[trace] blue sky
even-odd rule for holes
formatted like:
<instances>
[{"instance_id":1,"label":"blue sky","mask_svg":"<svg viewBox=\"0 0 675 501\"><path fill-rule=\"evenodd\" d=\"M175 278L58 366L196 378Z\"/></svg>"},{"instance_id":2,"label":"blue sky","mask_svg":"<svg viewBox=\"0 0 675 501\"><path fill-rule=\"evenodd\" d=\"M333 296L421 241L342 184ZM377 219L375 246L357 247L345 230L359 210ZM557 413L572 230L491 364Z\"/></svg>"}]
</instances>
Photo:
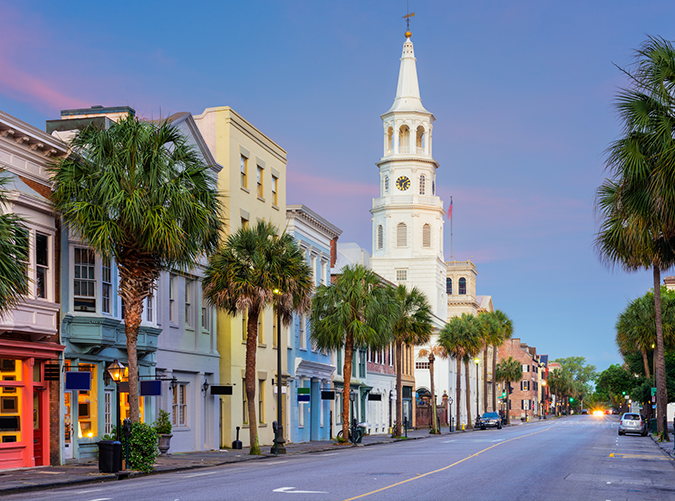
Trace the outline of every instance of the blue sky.
<instances>
[{"instance_id":1,"label":"blue sky","mask_svg":"<svg viewBox=\"0 0 675 501\"><path fill-rule=\"evenodd\" d=\"M593 195L604 176L604 149L621 131L611 104L617 89L626 83L617 66L629 65L634 50L651 34L673 40L674 3L665 1L596 1L592 2L488 1L469 2L412 0L409 8L416 13L411 23L423 104L435 116L433 154L439 164L436 189L447 205L454 196L454 259L473 259L478 268L478 293L492 295L494 304L513 318L516 336L552 358L581 355L601 369L620 361L614 342L614 322L628 300L644 293L652 284L651 272L629 274L603 266L591 246L597 226L593 215ZM382 156L381 116L393 103L405 25L405 0L156 2L0 1L0 109L44 130L44 120L58 118L61 108L130 105L142 116L158 118L180 110L197 114L211 106L230 105L288 151L288 203L303 203L344 230L341 240L371 248L370 204L378 192L377 160ZM450 259L450 224L445 225L446 260Z\"/></svg>"}]
</instances>

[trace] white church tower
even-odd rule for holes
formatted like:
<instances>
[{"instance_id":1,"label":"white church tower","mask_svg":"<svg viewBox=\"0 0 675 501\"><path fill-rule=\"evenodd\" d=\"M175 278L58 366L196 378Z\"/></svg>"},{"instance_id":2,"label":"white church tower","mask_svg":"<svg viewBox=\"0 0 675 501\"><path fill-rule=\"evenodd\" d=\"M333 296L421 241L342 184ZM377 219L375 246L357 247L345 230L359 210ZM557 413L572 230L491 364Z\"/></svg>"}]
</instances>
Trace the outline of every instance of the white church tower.
<instances>
[{"instance_id":1,"label":"white church tower","mask_svg":"<svg viewBox=\"0 0 675 501\"><path fill-rule=\"evenodd\" d=\"M446 268L443 253L443 233L444 215L443 202L436 195L436 170L440 165L432 158L432 136L434 116L423 107L420 96L413 45L410 39L411 33L407 31L401 59L396 97L391 108L381 116L383 123L383 156L377 164L380 177L380 197L373 200L372 209L373 235L371 264L373 271L396 284L405 284L410 287L415 286L425 293L436 316L443 320L447 319Z\"/></svg>"}]
</instances>

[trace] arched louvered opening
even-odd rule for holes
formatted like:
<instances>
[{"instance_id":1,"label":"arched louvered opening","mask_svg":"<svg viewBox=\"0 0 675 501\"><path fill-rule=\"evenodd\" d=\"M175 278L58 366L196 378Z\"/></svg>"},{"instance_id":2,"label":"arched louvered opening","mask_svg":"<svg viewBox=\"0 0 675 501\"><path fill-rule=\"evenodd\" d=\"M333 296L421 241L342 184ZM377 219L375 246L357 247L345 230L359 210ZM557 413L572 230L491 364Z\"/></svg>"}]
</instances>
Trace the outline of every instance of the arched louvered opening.
<instances>
[{"instance_id":1,"label":"arched louvered opening","mask_svg":"<svg viewBox=\"0 0 675 501\"><path fill-rule=\"evenodd\" d=\"M393 152L394 144L394 132L393 127L390 126L387 131L387 155L391 154Z\"/></svg>"},{"instance_id":2,"label":"arched louvered opening","mask_svg":"<svg viewBox=\"0 0 675 501\"><path fill-rule=\"evenodd\" d=\"M431 246L431 226L428 224L424 224L422 232L422 239L423 247L428 248L432 247Z\"/></svg>"},{"instance_id":3,"label":"arched louvered opening","mask_svg":"<svg viewBox=\"0 0 675 501\"><path fill-rule=\"evenodd\" d=\"M404 223L399 223L397 226L397 247L406 247L407 245L407 225Z\"/></svg>"},{"instance_id":4,"label":"arched louvered opening","mask_svg":"<svg viewBox=\"0 0 675 501\"><path fill-rule=\"evenodd\" d=\"M402 125L399 130L399 153L410 153L410 128L406 125Z\"/></svg>"},{"instance_id":5,"label":"arched louvered opening","mask_svg":"<svg viewBox=\"0 0 675 501\"><path fill-rule=\"evenodd\" d=\"M420 175L419 182L419 194L421 195L425 195L426 189L426 176L424 175Z\"/></svg>"},{"instance_id":6,"label":"arched louvered opening","mask_svg":"<svg viewBox=\"0 0 675 501\"><path fill-rule=\"evenodd\" d=\"M377 249L381 249L383 248L384 236L384 230L382 225L378 225L376 239L377 239L376 246L377 244Z\"/></svg>"},{"instance_id":7,"label":"arched louvered opening","mask_svg":"<svg viewBox=\"0 0 675 501\"><path fill-rule=\"evenodd\" d=\"M425 154L425 148L426 136L425 131L423 126L418 126L416 133L416 144L417 154Z\"/></svg>"},{"instance_id":8,"label":"arched louvered opening","mask_svg":"<svg viewBox=\"0 0 675 501\"><path fill-rule=\"evenodd\" d=\"M385 194L389 193L389 176L387 175L385 175L383 181L383 191Z\"/></svg>"}]
</instances>

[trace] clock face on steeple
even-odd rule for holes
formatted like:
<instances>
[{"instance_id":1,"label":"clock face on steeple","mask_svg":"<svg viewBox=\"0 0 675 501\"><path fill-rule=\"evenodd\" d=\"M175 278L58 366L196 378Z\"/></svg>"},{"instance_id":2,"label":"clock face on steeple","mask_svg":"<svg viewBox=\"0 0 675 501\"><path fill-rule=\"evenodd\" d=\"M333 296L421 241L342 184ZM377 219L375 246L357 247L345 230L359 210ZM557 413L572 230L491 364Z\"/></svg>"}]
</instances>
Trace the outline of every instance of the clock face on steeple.
<instances>
[{"instance_id":1,"label":"clock face on steeple","mask_svg":"<svg viewBox=\"0 0 675 501\"><path fill-rule=\"evenodd\" d=\"M408 189L409 188L411 183L409 178L405 176L400 176L396 181L396 186L400 191L404 191Z\"/></svg>"}]
</instances>

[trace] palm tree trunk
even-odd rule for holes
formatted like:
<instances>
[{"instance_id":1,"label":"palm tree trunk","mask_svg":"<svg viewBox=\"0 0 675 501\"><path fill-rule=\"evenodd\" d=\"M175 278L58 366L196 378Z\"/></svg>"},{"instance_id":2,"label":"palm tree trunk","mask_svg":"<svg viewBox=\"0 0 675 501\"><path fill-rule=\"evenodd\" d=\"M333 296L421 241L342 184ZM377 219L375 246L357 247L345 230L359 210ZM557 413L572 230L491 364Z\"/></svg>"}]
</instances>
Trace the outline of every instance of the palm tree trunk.
<instances>
[{"instance_id":1,"label":"palm tree trunk","mask_svg":"<svg viewBox=\"0 0 675 501\"><path fill-rule=\"evenodd\" d=\"M460 410L461 406L461 363L459 355L456 359L456 421L456 429L459 429L461 421L461 414Z\"/></svg>"},{"instance_id":2,"label":"palm tree trunk","mask_svg":"<svg viewBox=\"0 0 675 501\"><path fill-rule=\"evenodd\" d=\"M506 399L505 406L506 420L507 418L506 424L510 426L510 390L509 392L510 386L511 381L505 381L506 391Z\"/></svg>"},{"instance_id":3,"label":"palm tree trunk","mask_svg":"<svg viewBox=\"0 0 675 501\"><path fill-rule=\"evenodd\" d=\"M435 435L438 431L437 424L437 419L435 407L435 393L434 370L434 365L435 357L432 352L428 357L429 361L430 381L430 386L431 390L433 406L432 407L432 430Z\"/></svg>"},{"instance_id":4,"label":"palm tree trunk","mask_svg":"<svg viewBox=\"0 0 675 501\"><path fill-rule=\"evenodd\" d=\"M667 394L665 368L664 343L661 313L661 292L660 267L655 264L653 268L654 284L654 291L656 330L657 341L656 346L657 352L655 372L656 373L657 401L657 431L663 434L665 440L668 441L667 419L666 415L667 401Z\"/></svg>"},{"instance_id":5,"label":"palm tree trunk","mask_svg":"<svg viewBox=\"0 0 675 501\"><path fill-rule=\"evenodd\" d=\"M641 353L643 361L645 372L646 378L649 379L651 378L650 373L649 363L646 351L641 349Z\"/></svg>"},{"instance_id":6,"label":"palm tree trunk","mask_svg":"<svg viewBox=\"0 0 675 501\"><path fill-rule=\"evenodd\" d=\"M466 398L467 420L467 429L473 429L473 426L471 410L471 405L470 382L470 376L469 365L468 361L469 360L465 361L466 381Z\"/></svg>"},{"instance_id":7,"label":"palm tree trunk","mask_svg":"<svg viewBox=\"0 0 675 501\"><path fill-rule=\"evenodd\" d=\"M484 404L483 409L484 413L488 411L488 390L487 392L488 387L487 383L488 379L488 369L487 365L488 355L488 345L486 345L484 349L483 364L484 369L483 386L483 402Z\"/></svg>"},{"instance_id":8,"label":"palm tree trunk","mask_svg":"<svg viewBox=\"0 0 675 501\"><path fill-rule=\"evenodd\" d=\"M353 350L353 335L348 332L345 342L345 355L343 367L343 377L344 379L343 394L342 424L343 436L347 440L349 436L350 418L349 409L350 411L350 388L352 368Z\"/></svg>"},{"instance_id":9,"label":"palm tree trunk","mask_svg":"<svg viewBox=\"0 0 675 501\"><path fill-rule=\"evenodd\" d=\"M395 436L401 436L402 422L403 419L402 414L402 355L401 351L402 347L402 343L398 340L395 344L396 368L396 411Z\"/></svg>"},{"instance_id":10,"label":"palm tree trunk","mask_svg":"<svg viewBox=\"0 0 675 501\"><path fill-rule=\"evenodd\" d=\"M249 310L247 328L246 349L245 388L247 399L248 419L250 442L250 455L257 455L261 454L257 431L256 402L255 398L257 377L256 370L257 338L257 331L259 311L253 308Z\"/></svg>"},{"instance_id":11,"label":"palm tree trunk","mask_svg":"<svg viewBox=\"0 0 675 501\"><path fill-rule=\"evenodd\" d=\"M496 373L497 361L497 346L493 345L492 369L492 382L493 390L492 394L493 396L492 400L493 402L493 406L492 411L497 413L497 393L496 395L497 389Z\"/></svg>"}]
</instances>

